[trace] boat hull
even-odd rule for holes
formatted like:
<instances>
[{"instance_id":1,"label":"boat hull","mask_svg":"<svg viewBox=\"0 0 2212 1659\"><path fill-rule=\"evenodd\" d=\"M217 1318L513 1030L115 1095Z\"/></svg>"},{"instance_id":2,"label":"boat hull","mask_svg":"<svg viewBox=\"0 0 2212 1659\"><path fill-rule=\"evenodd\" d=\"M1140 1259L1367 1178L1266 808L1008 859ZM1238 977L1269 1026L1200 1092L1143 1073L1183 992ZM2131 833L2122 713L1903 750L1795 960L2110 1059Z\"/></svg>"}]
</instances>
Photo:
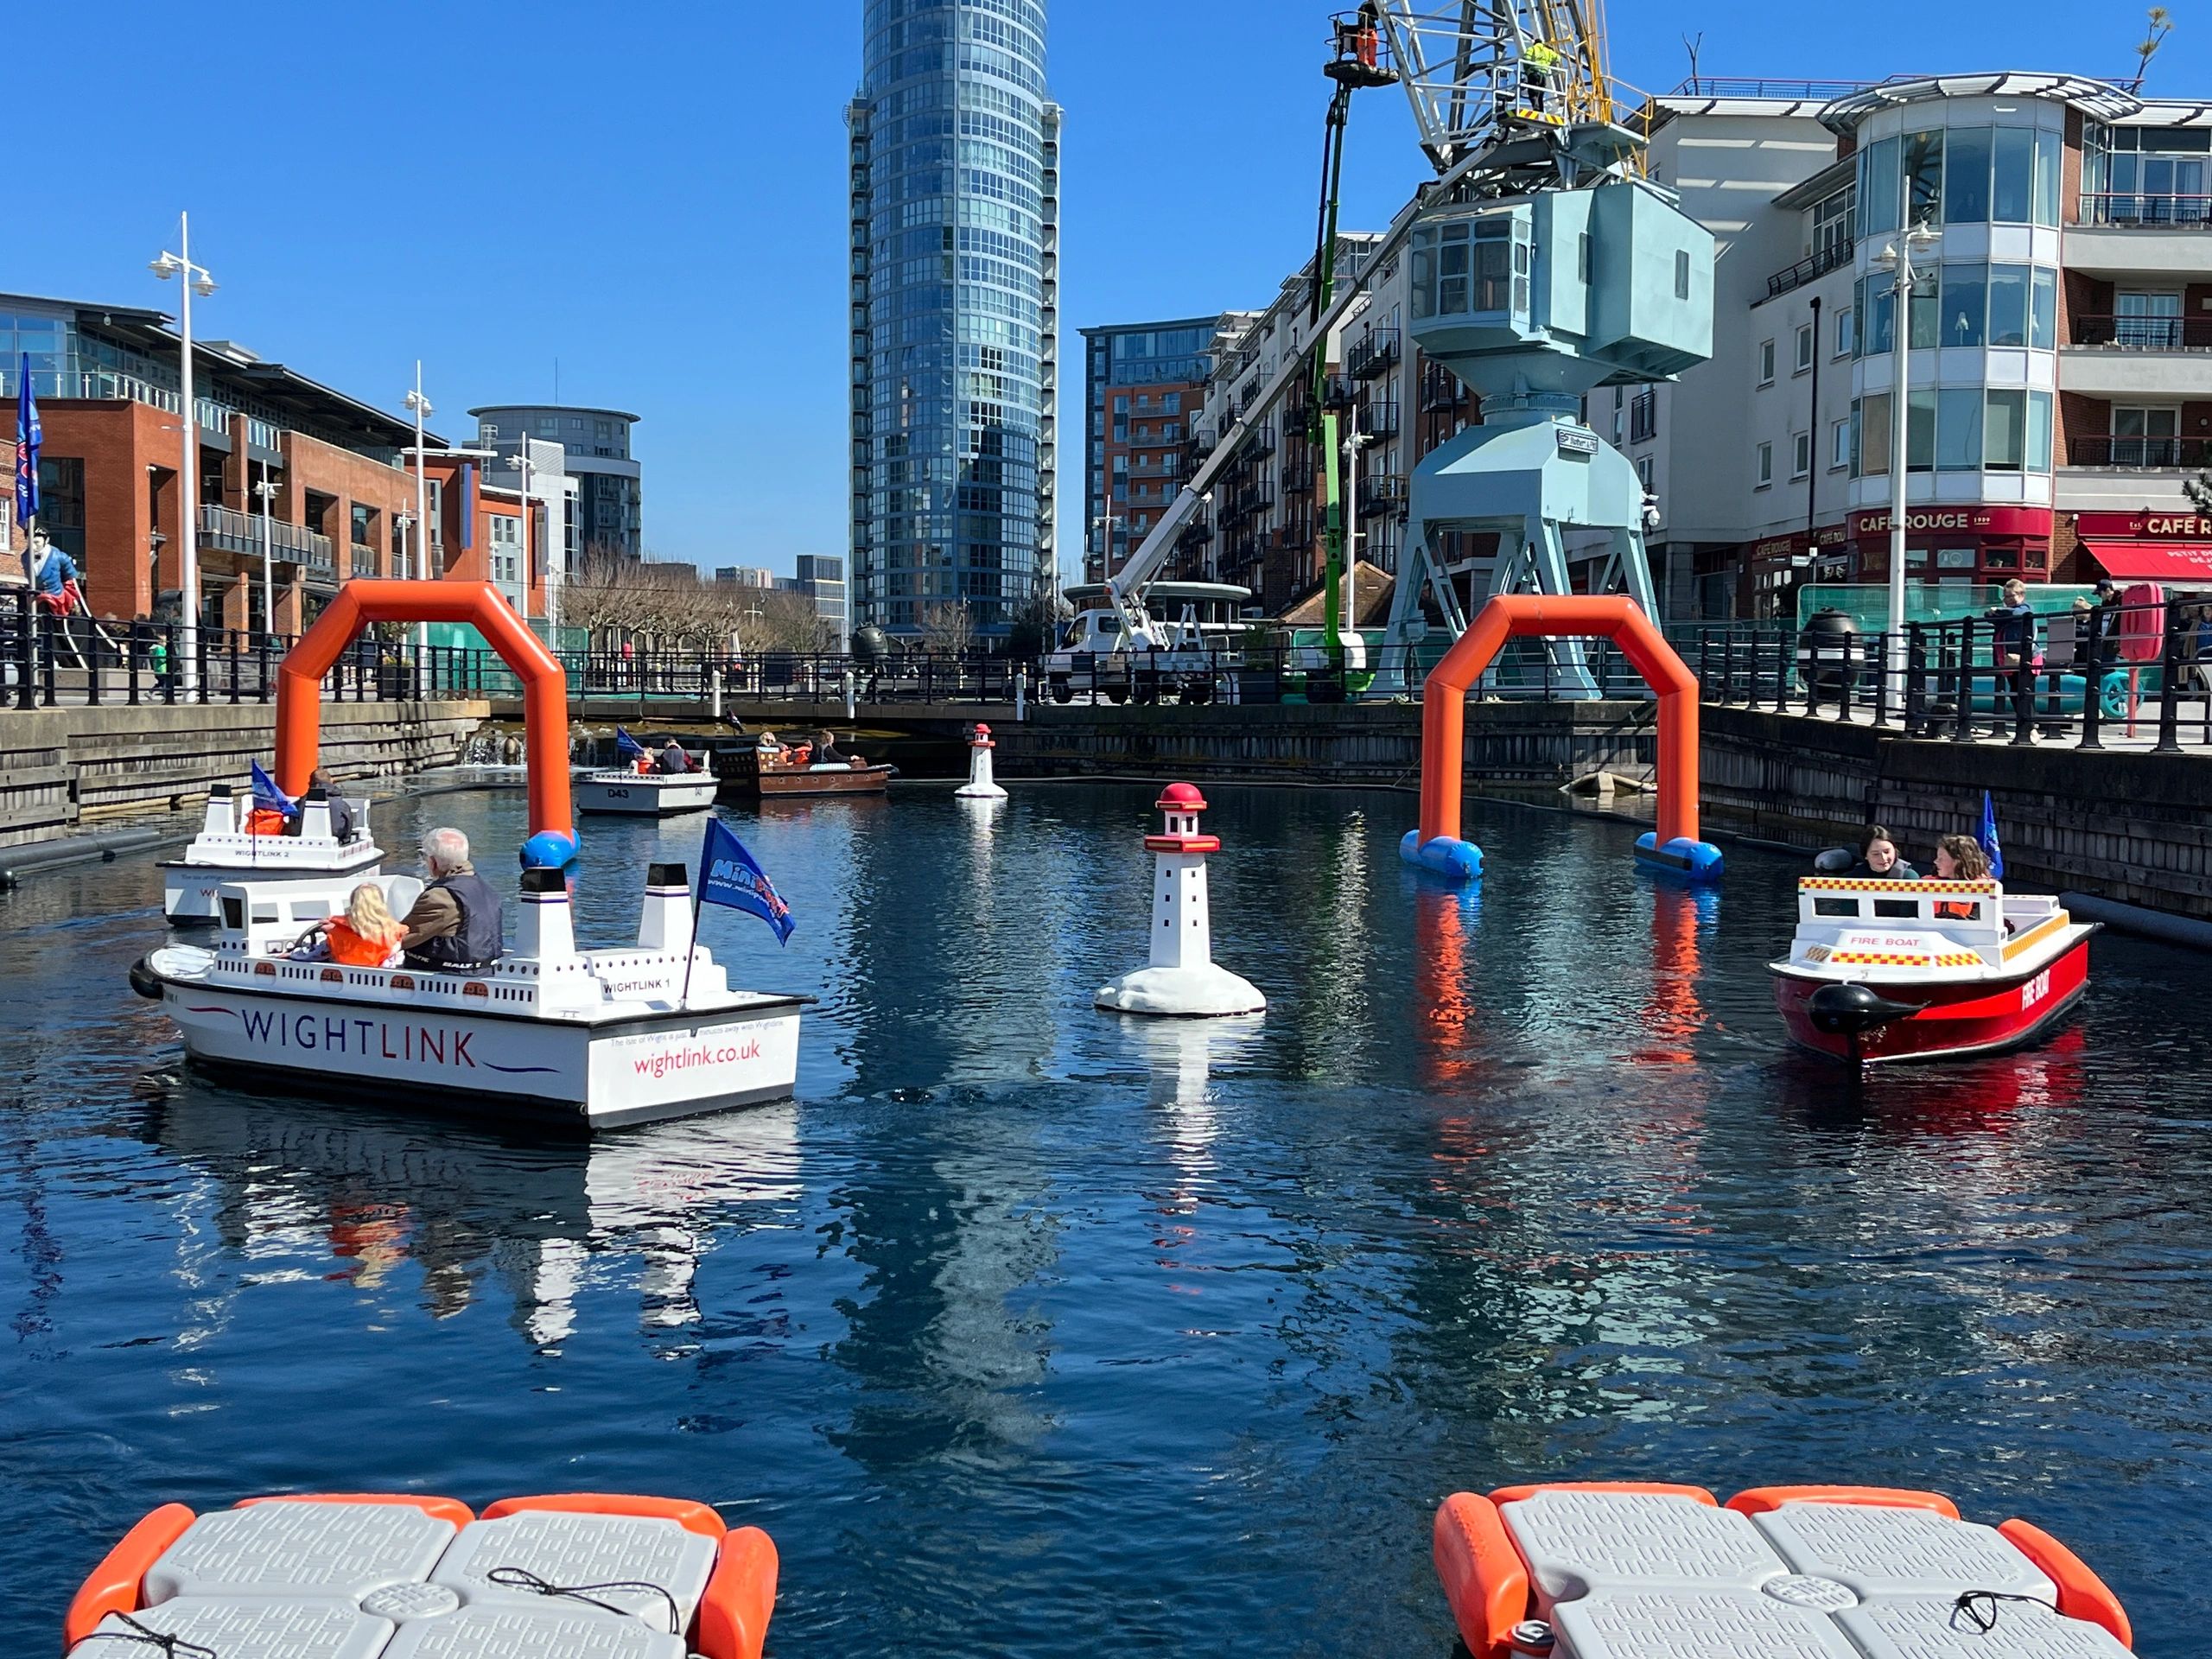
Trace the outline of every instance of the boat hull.
<instances>
[{"instance_id":1,"label":"boat hull","mask_svg":"<svg viewBox=\"0 0 2212 1659\"><path fill-rule=\"evenodd\" d=\"M448 1006L243 991L212 983L163 980L161 1000L194 1064L301 1092L418 1096L470 1116L520 1116L589 1133L791 1096L796 1080L801 1005L796 999L750 1002L733 1009L679 1011L594 1023L459 1012Z\"/></svg>"},{"instance_id":2,"label":"boat hull","mask_svg":"<svg viewBox=\"0 0 2212 1659\"><path fill-rule=\"evenodd\" d=\"M1808 1006L1814 993L1837 980L1777 970L1775 976L1777 1006L1790 1039L1802 1048L1848 1065L1864 1065L1944 1059L2007 1051L2038 1041L2080 999L2088 986L2088 937L2085 934L2056 957L2006 978L1948 982L1864 980L1866 988L1893 1001L1925 1006L1859 1033L1823 1032L1815 1025Z\"/></svg>"},{"instance_id":3,"label":"boat hull","mask_svg":"<svg viewBox=\"0 0 2212 1659\"><path fill-rule=\"evenodd\" d=\"M350 855L311 865L296 860L254 865L194 863L181 860L163 862L165 918L178 925L213 924L220 918L216 890L226 883L251 882L266 887L296 877L302 885L325 885L334 876L356 876L365 880L379 875L385 854L372 845Z\"/></svg>"},{"instance_id":4,"label":"boat hull","mask_svg":"<svg viewBox=\"0 0 2212 1659\"><path fill-rule=\"evenodd\" d=\"M816 771L803 768L752 770L740 778L741 784L765 798L807 796L884 794L896 768L886 763L861 768L835 768Z\"/></svg>"},{"instance_id":5,"label":"boat hull","mask_svg":"<svg viewBox=\"0 0 2212 1659\"><path fill-rule=\"evenodd\" d=\"M588 814L661 817L709 810L715 804L720 783L710 772L677 776L632 775L580 777L572 784L572 796L576 810Z\"/></svg>"}]
</instances>

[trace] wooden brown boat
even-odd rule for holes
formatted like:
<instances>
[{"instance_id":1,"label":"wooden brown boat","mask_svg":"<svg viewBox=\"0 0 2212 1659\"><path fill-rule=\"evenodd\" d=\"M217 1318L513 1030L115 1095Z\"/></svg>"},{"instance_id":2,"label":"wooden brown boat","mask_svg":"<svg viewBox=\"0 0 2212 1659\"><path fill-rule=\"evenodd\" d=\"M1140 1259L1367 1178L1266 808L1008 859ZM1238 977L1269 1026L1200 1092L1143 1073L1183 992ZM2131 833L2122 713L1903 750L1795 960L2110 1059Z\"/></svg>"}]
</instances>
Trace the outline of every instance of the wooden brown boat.
<instances>
[{"instance_id":1,"label":"wooden brown boat","mask_svg":"<svg viewBox=\"0 0 2212 1659\"><path fill-rule=\"evenodd\" d=\"M794 760L794 750L785 749L765 756L756 747L730 755L729 781L765 798L771 798L885 794L897 767L886 763L868 764L861 760L824 766L812 764L810 760Z\"/></svg>"}]
</instances>

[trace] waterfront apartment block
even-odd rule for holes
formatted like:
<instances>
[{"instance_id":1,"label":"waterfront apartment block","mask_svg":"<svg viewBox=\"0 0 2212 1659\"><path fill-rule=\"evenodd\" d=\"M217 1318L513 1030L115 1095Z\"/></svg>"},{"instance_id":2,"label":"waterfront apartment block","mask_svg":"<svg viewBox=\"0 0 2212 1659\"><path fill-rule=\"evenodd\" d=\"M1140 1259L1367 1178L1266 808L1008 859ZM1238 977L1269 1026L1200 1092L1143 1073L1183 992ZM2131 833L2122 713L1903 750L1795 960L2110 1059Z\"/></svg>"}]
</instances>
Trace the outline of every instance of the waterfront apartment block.
<instances>
[{"instance_id":1,"label":"waterfront apartment block","mask_svg":"<svg viewBox=\"0 0 2212 1659\"><path fill-rule=\"evenodd\" d=\"M1046 16L1041 0L870 0L865 8L863 86L846 111L850 141L851 471L851 620L911 635L932 604L966 604L980 635L995 636L1054 584L1060 110L1046 89Z\"/></svg>"},{"instance_id":2,"label":"waterfront apartment block","mask_svg":"<svg viewBox=\"0 0 2212 1659\"><path fill-rule=\"evenodd\" d=\"M423 568L412 528L416 483L401 461L414 436L412 425L225 340L195 341L192 458L183 455L179 342L164 313L139 308L0 294L0 423L13 432L22 353L28 353L45 435L41 461L41 524L83 570L87 601L96 614L127 619L175 615L181 590L178 523L181 466L195 467L202 625L259 626L264 535L270 550L274 621L280 630L298 630L344 581L354 576L413 575ZM431 541L434 569L442 550Z\"/></svg>"},{"instance_id":3,"label":"waterfront apartment block","mask_svg":"<svg viewBox=\"0 0 2212 1659\"><path fill-rule=\"evenodd\" d=\"M1907 580L1955 585L2132 578L2212 580L2212 526L2199 522L2182 490L2212 455L2212 107L2139 97L2105 82L2060 74L1993 73L1890 81L1866 87L1707 83L1654 101L1653 176L1675 187L1721 241L1714 358L1672 385L1593 399L1592 418L1613 423L1656 497L1663 521L1652 549L1672 615L1789 614L1802 582L1888 580L1896 299L1884 257L1910 224L1927 226L1907 340Z\"/></svg>"},{"instance_id":4,"label":"waterfront apartment block","mask_svg":"<svg viewBox=\"0 0 2212 1659\"><path fill-rule=\"evenodd\" d=\"M1190 467L1187 435L1202 408L1212 369L1211 344L1225 327L1249 319L1239 315L1084 327L1085 392L1084 459L1085 493L1084 582L1098 582L1119 569L1178 493Z\"/></svg>"},{"instance_id":5,"label":"waterfront apartment block","mask_svg":"<svg viewBox=\"0 0 2212 1659\"><path fill-rule=\"evenodd\" d=\"M844 561L836 556L797 555L794 576L777 581L776 587L796 593L808 601L830 628L841 648L847 638L850 621Z\"/></svg>"},{"instance_id":6,"label":"waterfront apartment block","mask_svg":"<svg viewBox=\"0 0 2212 1659\"><path fill-rule=\"evenodd\" d=\"M563 540L576 557L607 552L635 562L643 556L641 466L633 455L631 429L641 417L626 411L551 403L482 406L467 411L478 422L477 447L497 454L512 471L518 445L525 439L561 445L564 471L575 480L575 523Z\"/></svg>"},{"instance_id":7,"label":"waterfront apartment block","mask_svg":"<svg viewBox=\"0 0 2212 1659\"><path fill-rule=\"evenodd\" d=\"M2141 578L2212 584L2212 524L2194 513L2182 486L2212 466L2212 105L2145 98L2085 77L2003 73L1878 83L1699 81L1649 101L1650 170L1717 238L1714 356L1669 385L1599 389L1586 400L1586 419L1633 461L1660 517L1648 543L1657 591L1670 618L1786 613L1806 581L1879 583L1887 580L1895 302L1882 258L1909 222L1928 225L1909 343L1907 579L1952 584ZM1404 345L1404 273L1389 261L1326 349L1338 391L1352 401L1363 442L1351 523L1356 556L1395 573L1414 465L1478 413L1455 378ZM1246 439L1238 464L1179 543L1173 575L1243 583L1275 615L1312 594L1321 566L1302 390ZM1281 352L1301 346L1310 272L1298 272L1270 308L1224 326L1191 453L1203 454L1249 401ZM1436 550L1471 601L1490 552L1472 539ZM1339 258L1355 263L1376 238L1352 237Z\"/></svg>"}]
</instances>

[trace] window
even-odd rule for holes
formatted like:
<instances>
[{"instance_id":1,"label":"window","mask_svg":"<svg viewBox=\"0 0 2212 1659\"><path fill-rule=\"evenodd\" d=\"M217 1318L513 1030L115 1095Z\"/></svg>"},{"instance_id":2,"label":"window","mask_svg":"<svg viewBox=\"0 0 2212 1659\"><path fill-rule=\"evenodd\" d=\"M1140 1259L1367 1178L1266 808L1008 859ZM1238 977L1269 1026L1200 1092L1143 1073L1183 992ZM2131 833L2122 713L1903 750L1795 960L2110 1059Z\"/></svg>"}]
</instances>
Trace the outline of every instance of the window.
<instances>
[{"instance_id":1,"label":"window","mask_svg":"<svg viewBox=\"0 0 2212 1659\"><path fill-rule=\"evenodd\" d=\"M1908 389L1907 472L1922 473L1934 471L1935 463L1937 391L1933 389Z\"/></svg>"},{"instance_id":2,"label":"window","mask_svg":"<svg viewBox=\"0 0 2212 1659\"><path fill-rule=\"evenodd\" d=\"M2031 216L2035 133L2030 129L2007 127L1997 130L1994 136L1994 184L1992 217L2001 223L2029 223Z\"/></svg>"},{"instance_id":3,"label":"window","mask_svg":"<svg viewBox=\"0 0 2212 1659\"><path fill-rule=\"evenodd\" d=\"M1793 480L1805 478L1810 474L1812 461L1812 434L1808 431L1800 431L1792 434L1792 464L1791 477Z\"/></svg>"},{"instance_id":4,"label":"window","mask_svg":"<svg viewBox=\"0 0 2212 1659\"><path fill-rule=\"evenodd\" d=\"M1794 372L1802 373L1808 372L1813 365L1816 346L1814 325L1809 322L1800 326L1796 330L1794 366Z\"/></svg>"},{"instance_id":5,"label":"window","mask_svg":"<svg viewBox=\"0 0 2212 1659\"><path fill-rule=\"evenodd\" d=\"M2024 346L2027 344L2029 268L2017 265L1993 265L1989 268L1987 302L1988 344L1992 346Z\"/></svg>"},{"instance_id":6,"label":"window","mask_svg":"<svg viewBox=\"0 0 2212 1659\"><path fill-rule=\"evenodd\" d=\"M1973 223L1989 219L1993 133L1988 128L1956 128L1950 130L1944 162L1943 217L1948 223Z\"/></svg>"},{"instance_id":7,"label":"window","mask_svg":"<svg viewBox=\"0 0 2212 1659\"><path fill-rule=\"evenodd\" d=\"M2171 467L2177 463L2178 410L2170 407L2113 405L2111 411L2111 462L2116 466Z\"/></svg>"},{"instance_id":8,"label":"window","mask_svg":"<svg viewBox=\"0 0 2212 1659\"><path fill-rule=\"evenodd\" d=\"M2039 267L2033 270L2031 278L2029 344L2033 349L2055 350L2056 270Z\"/></svg>"},{"instance_id":9,"label":"window","mask_svg":"<svg viewBox=\"0 0 2212 1659\"><path fill-rule=\"evenodd\" d=\"M1761 442L1755 448L1755 488L1765 488L1771 485L1773 474L1773 447L1770 442Z\"/></svg>"},{"instance_id":10,"label":"window","mask_svg":"<svg viewBox=\"0 0 2212 1659\"><path fill-rule=\"evenodd\" d=\"M1877 235L1899 229L1898 160L1899 140L1889 137L1861 149L1857 192L1862 234Z\"/></svg>"},{"instance_id":11,"label":"window","mask_svg":"<svg viewBox=\"0 0 2212 1659\"><path fill-rule=\"evenodd\" d=\"M496 423L487 421L480 423L479 437L480 444L486 446L494 444L500 435L499 428Z\"/></svg>"},{"instance_id":12,"label":"window","mask_svg":"<svg viewBox=\"0 0 2212 1659\"><path fill-rule=\"evenodd\" d=\"M1630 402L1630 440L1633 442L1646 442L1656 436L1656 392L1655 388L1647 387L1639 391Z\"/></svg>"},{"instance_id":13,"label":"window","mask_svg":"<svg viewBox=\"0 0 2212 1659\"><path fill-rule=\"evenodd\" d=\"M2021 471L2024 461L2024 391L1992 389L1986 392L1984 426L1984 467L1990 471Z\"/></svg>"},{"instance_id":14,"label":"window","mask_svg":"<svg viewBox=\"0 0 2212 1659\"><path fill-rule=\"evenodd\" d=\"M1637 476L1643 489L1648 497L1654 492L1655 457L1648 454L1637 458L1635 464Z\"/></svg>"},{"instance_id":15,"label":"window","mask_svg":"<svg viewBox=\"0 0 2212 1659\"><path fill-rule=\"evenodd\" d=\"M1849 465L1851 447L1851 423L1847 417L1836 419L1831 425L1831 454L1828 465L1831 471L1847 468Z\"/></svg>"},{"instance_id":16,"label":"window","mask_svg":"<svg viewBox=\"0 0 2212 1659\"><path fill-rule=\"evenodd\" d=\"M537 423L538 436L550 439L557 437L559 430L559 421L557 416L537 416Z\"/></svg>"},{"instance_id":17,"label":"window","mask_svg":"<svg viewBox=\"0 0 2212 1659\"><path fill-rule=\"evenodd\" d=\"M2044 391L2031 391L2027 401L2027 471L2047 474L2051 470L2052 442L2053 393Z\"/></svg>"},{"instance_id":18,"label":"window","mask_svg":"<svg viewBox=\"0 0 2212 1659\"><path fill-rule=\"evenodd\" d=\"M1840 257L1852 246L1855 188L1847 187L1817 203L1808 213L1809 233L1808 252L1817 257Z\"/></svg>"},{"instance_id":19,"label":"window","mask_svg":"<svg viewBox=\"0 0 2212 1659\"><path fill-rule=\"evenodd\" d=\"M1864 477L1884 476L1889 474L1891 431L1891 397L1887 392L1869 395L1861 400L1859 425L1859 475Z\"/></svg>"},{"instance_id":20,"label":"window","mask_svg":"<svg viewBox=\"0 0 2212 1659\"><path fill-rule=\"evenodd\" d=\"M599 442L612 442L613 436L613 422L604 419L595 421L595 437Z\"/></svg>"},{"instance_id":21,"label":"window","mask_svg":"<svg viewBox=\"0 0 2212 1659\"><path fill-rule=\"evenodd\" d=\"M1857 316L1855 308L1846 307L1837 311L1834 320L1834 355L1838 358L1847 357L1853 353L1855 341Z\"/></svg>"},{"instance_id":22,"label":"window","mask_svg":"<svg viewBox=\"0 0 2212 1659\"><path fill-rule=\"evenodd\" d=\"M1940 224L1942 220L1942 179L1945 133L1940 129L1905 135L1902 153L1904 203L1906 224Z\"/></svg>"},{"instance_id":23,"label":"window","mask_svg":"<svg viewBox=\"0 0 2212 1659\"><path fill-rule=\"evenodd\" d=\"M1981 387L1944 388L1938 392L1936 467L1939 471L1978 471L1981 464L1981 424L1983 394Z\"/></svg>"},{"instance_id":24,"label":"window","mask_svg":"<svg viewBox=\"0 0 2212 1659\"><path fill-rule=\"evenodd\" d=\"M1896 300L1888 276L1878 275L1862 278L1858 286L1858 308L1860 318L1857 331L1861 356L1880 356L1893 351L1893 321Z\"/></svg>"},{"instance_id":25,"label":"window","mask_svg":"<svg viewBox=\"0 0 2212 1659\"><path fill-rule=\"evenodd\" d=\"M1675 253L1675 292L1676 299L1688 300L1690 291L1690 258L1688 251L1678 251Z\"/></svg>"},{"instance_id":26,"label":"window","mask_svg":"<svg viewBox=\"0 0 2212 1659\"><path fill-rule=\"evenodd\" d=\"M1762 386L1771 385L1776 378L1776 341L1769 338L1759 344L1758 355L1758 384Z\"/></svg>"},{"instance_id":27,"label":"window","mask_svg":"<svg viewBox=\"0 0 2212 1659\"><path fill-rule=\"evenodd\" d=\"M1947 346L1979 346L1984 344L1987 268L1980 265L1944 265L1940 305L1942 344Z\"/></svg>"}]
</instances>

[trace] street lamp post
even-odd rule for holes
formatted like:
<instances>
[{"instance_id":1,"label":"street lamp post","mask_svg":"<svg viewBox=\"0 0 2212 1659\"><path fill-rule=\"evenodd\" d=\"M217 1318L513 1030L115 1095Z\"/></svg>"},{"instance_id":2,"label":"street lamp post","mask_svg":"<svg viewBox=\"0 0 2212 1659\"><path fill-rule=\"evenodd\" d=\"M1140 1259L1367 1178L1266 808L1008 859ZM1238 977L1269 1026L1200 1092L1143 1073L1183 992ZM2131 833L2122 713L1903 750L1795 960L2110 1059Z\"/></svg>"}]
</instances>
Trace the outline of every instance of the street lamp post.
<instances>
[{"instance_id":1,"label":"street lamp post","mask_svg":"<svg viewBox=\"0 0 2212 1659\"><path fill-rule=\"evenodd\" d=\"M423 391L421 359L416 361L414 386L403 401L414 417L415 435L414 455L416 488L416 543L420 567L416 579L429 580L442 578L442 570L433 574L428 566L432 541L427 507L424 422L434 408ZM416 635L418 691L427 691L425 678L428 661L427 623L417 623Z\"/></svg>"},{"instance_id":2,"label":"street lamp post","mask_svg":"<svg viewBox=\"0 0 2212 1659\"><path fill-rule=\"evenodd\" d=\"M180 213L180 251L175 254L163 251L148 267L160 279L181 276L181 418L182 449L180 474L180 568L181 626L179 639L181 683L188 693L197 693L199 682L198 664L197 429L194 374L191 302L195 294L206 298L217 287L207 270L189 260L188 214Z\"/></svg>"},{"instance_id":3,"label":"street lamp post","mask_svg":"<svg viewBox=\"0 0 2212 1659\"><path fill-rule=\"evenodd\" d=\"M261 463L261 478L253 486L253 493L260 501L263 578L263 626L264 634L273 635L273 564L271 514L271 499L279 491L269 477L266 461Z\"/></svg>"},{"instance_id":4,"label":"street lamp post","mask_svg":"<svg viewBox=\"0 0 2212 1659\"><path fill-rule=\"evenodd\" d=\"M1877 267L1893 267L1896 276L1891 442L1891 495L1888 593L1888 694L1891 708L1904 709L1906 694L1905 632L1906 531L1908 517L1909 441L1909 365L1911 296L1918 275L1913 264L1913 254L1941 240L1938 232L1923 222L1912 226L1875 260Z\"/></svg>"}]
</instances>

